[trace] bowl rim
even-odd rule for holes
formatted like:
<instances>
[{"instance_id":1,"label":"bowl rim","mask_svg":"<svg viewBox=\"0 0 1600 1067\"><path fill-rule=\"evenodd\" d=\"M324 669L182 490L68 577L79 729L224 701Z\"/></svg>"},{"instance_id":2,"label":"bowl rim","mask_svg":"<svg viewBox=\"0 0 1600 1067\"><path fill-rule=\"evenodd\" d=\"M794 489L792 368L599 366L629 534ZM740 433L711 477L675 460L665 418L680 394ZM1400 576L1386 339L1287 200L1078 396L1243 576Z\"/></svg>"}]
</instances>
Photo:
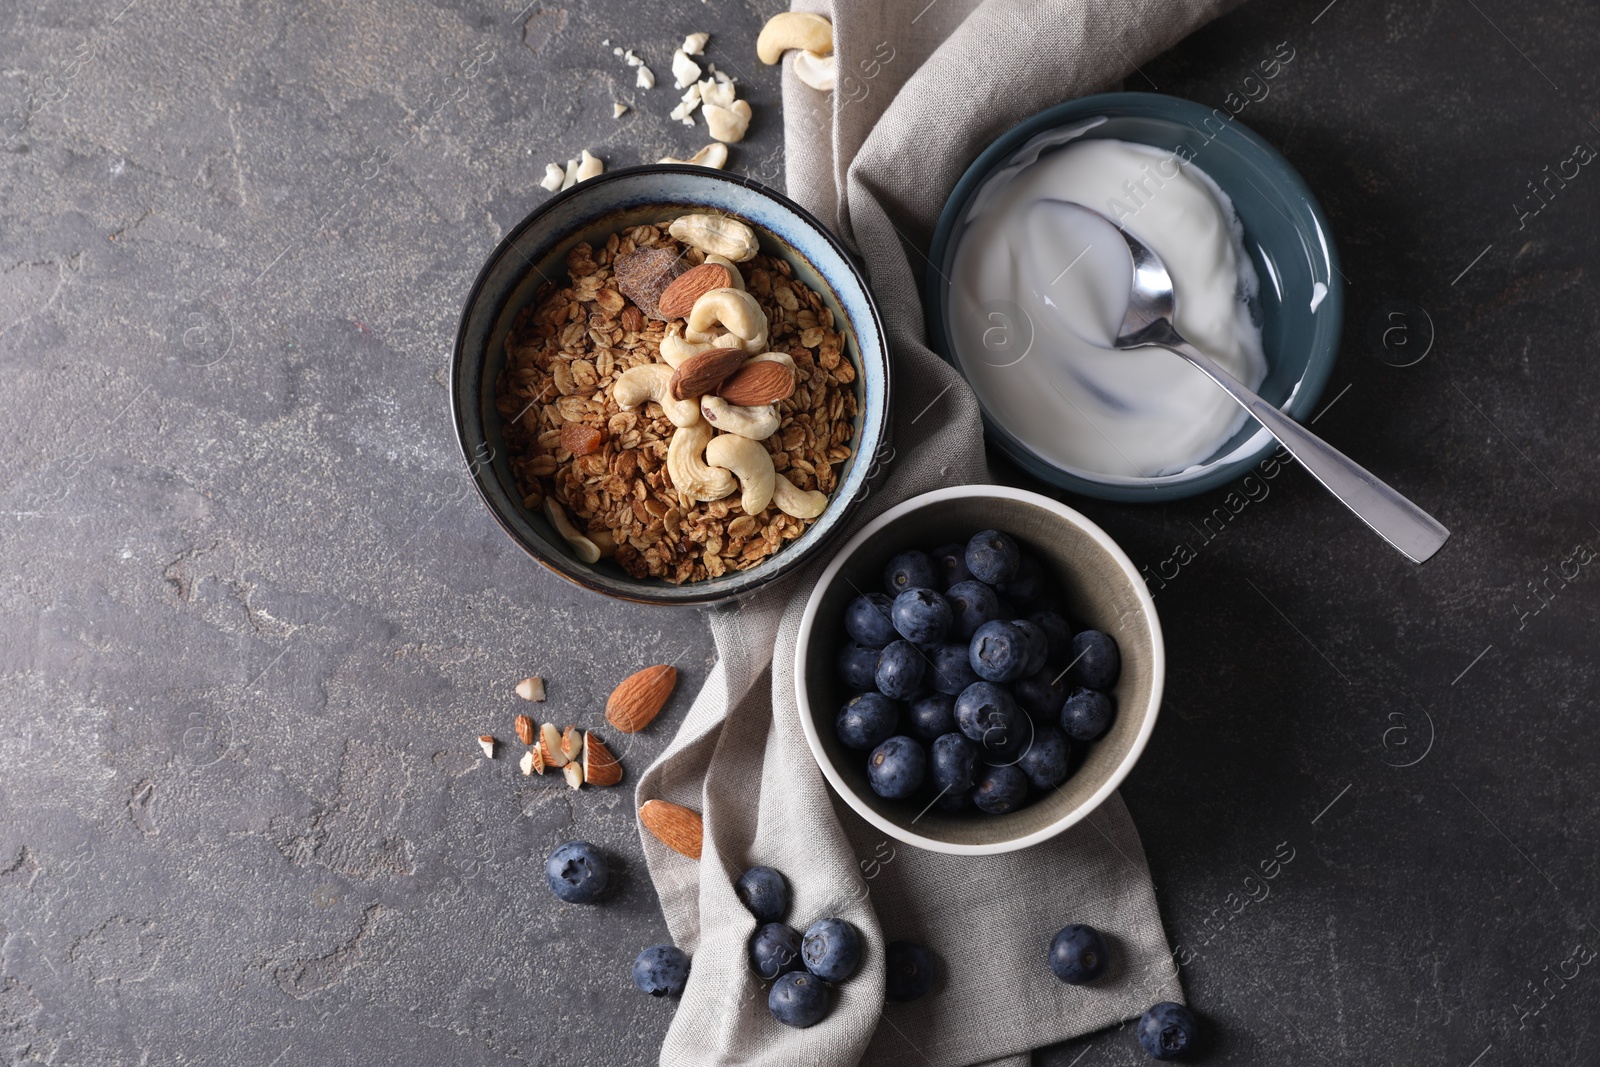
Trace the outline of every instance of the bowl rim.
<instances>
[{"instance_id":1,"label":"bowl rim","mask_svg":"<svg viewBox=\"0 0 1600 1067\"><path fill-rule=\"evenodd\" d=\"M904 843L935 852L956 855L996 855L1025 849L1054 837L1082 821L1118 789L1140 757L1154 729L1163 698L1166 667L1164 637L1151 593L1129 556L1101 527L1073 508L1050 497L1027 490L991 484L972 484L942 488L915 496L883 512L864 526L837 552L812 589L799 624L794 666L795 694L801 726L814 760L834 791L861 817L878 829ZM1026 503L1048 510L1088 535L1115 561L1133 586L1151 640L1152 662L1150 697L1139 730L1125 756L1102 785L1087 800L1055 822L1015 840L984 844L963 844L938 840L910 831L885 818L860 800L825 754L807 693L805 660L823 594L850 557L885 526L906 515L942 501L971 497L1003 498Z\"/></svg>"},{"instance_id":2,"label":"bowl rim","mask_svg":"<svg viewBox=\"0 0 1600 1067\"><path fill-rule=\"evenodd\" d=\"M684 164L641 164L608 171L561 191L536 206L499 241L485 259L461 305L448 368L452 427L471 482L484 508L507 536L544 569L590 592L624 602L663 607L704 606L733 602L791 574L797 564L815 561L816 554L835 542L848 524L848 517L882 476L884 464L876 460L890 445L892 431L893 377L889 336L870 286L853 252L814 214L784 194L745 175ZM817 233L840 256L859 290L882 353L883 402L870 460L858 446L853 460L866 463L866 478L858 490L845 499L836 495L827 506L842 508L832 525L802 553L790 554L788 546L754 569L748 582L733 590L694 594L691 582L671 588L689 591L680 596L653 595L646 586L627 592L605 587L567 569L522 537L487 493L485 468L493 465L477 460L466 434L466 408L471 399L461 394L462 370L466 360L468 318L482 297L492 271L522 236L563 203L617 180L662 173L679 174L741 186L780 205ZM862 411L861 441L869 440L869 413ZM837 282L812 266L834 286Z\"/></svg>"},{"instance_id":3,"label":"bowl rim","mask_svg":"<svg viewBox=\"0 0 1600 1067\"><path fill-rule=\"evenodd\" d=\"M1022 120L992 140L962 174L942 207L927 258L934 269L926 272L921 290L927 335L933 351L960 373L945 326L945 286L938 265L944 260L957 228L957 219L1000 160L1040 133L1117 111L1142 117L1174 119L1210 117L1216 109L1186 98L1155 92L1124 91L1088 95L1050 106ZM1236 138L1278 169L1288 190L1301 201L1319 231L1328 267L1327 293L1320 303L1332 322L1325 351L1312 350L1305 369L1282 410L1299 421L1312 413L1337 362L1343 330L1345 284L1327 215L1299 172L1269 141L1232 114L1219 137ZM1269 434L1258 448L1187 479L1152 485L1103 482L1064 470L1033 455L984 409L980 415L995 444L1018 466L1051 485L1092 498L1121 502L1154 503L1191 498L1241 478L1280 446Z\"/></svg>"}]
</instances>

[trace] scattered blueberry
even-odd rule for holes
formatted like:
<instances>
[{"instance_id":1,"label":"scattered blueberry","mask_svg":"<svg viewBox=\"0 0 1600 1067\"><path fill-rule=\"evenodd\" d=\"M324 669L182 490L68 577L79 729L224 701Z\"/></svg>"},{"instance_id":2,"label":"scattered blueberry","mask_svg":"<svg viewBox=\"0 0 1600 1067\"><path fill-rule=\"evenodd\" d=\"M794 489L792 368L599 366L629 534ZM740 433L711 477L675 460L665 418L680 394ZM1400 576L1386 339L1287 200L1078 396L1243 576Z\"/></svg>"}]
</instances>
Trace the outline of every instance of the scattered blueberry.
<instances>
[{"instance_id":1,"label":"scattered blueberry","mask_svg":"<svg viewBox=\"0 0 1600 1067\"><path fill-rule=\"evenodd\" d=\"M1048 957L1049 967L1062 982L1075 985L1087 984L1099 978L1105 971L1109 963L1109 955L1106 942L1098 930L1086 924L1071 924L1058 931L1051 942Z\"/></svg>"},{"instance_id":2,"label":"scattered blueberry","mask_svg":"<svg viewBox=\"0 0 1600 1067\"><path fill-rule=\"evenodd\" d=\"M743 873L735 884L736 894L754 917L763 922L775 922L781 920L789 908L790 900L790 888L784 876L774 868L766 866L754 866Z\"/></svg>"},{"instance_id":3,"label":"scattered blueberry","mask_svg":"<svg viewBox=\"0 0 1600 1067\"><path fill-rule=\"evenodd\" d=\"M925 553L913 550L900 553L892 558L886 566L884 574L884 587L887 594L892 598L910 589L935 587L937 583L937 572L932 559Z\"/></svg>"},{"instance_id":4,"label":"scattered blueberry","mask_svg":"<svg viewBox=\"0 0 1600 1067\"><path fill-rule=\"evenodd\" d=\"M1063 704L1060 714L1060 726L1067 736L1073 740L1086 742L1095 740L1104 734L1114 718L1114 704L1109 696L1097 690L1079 688L1072 693Z\"/></svg>"},{"instance_id":5,"label":"scattered blueberry","mask_svg":"<svg viewBox=\"0 0 1600 1067\"><path fill-rule=\"evenodd\" d=\"M952 610L945 598L931 588L921 587L905 591L897 596L892 606L891 617L895 627L901 636L919 646L927 646L941 642L949 631L953 620Z\"/></svg>"},{"instance_id":6,"label":"scattered blueberry","mask_svg":"<svg viewBox=\"0 0 1600 1067\"><path fill-rule=\"evenodd\" d=\"M1157 1060L1177 1060L1192 1051L1198 1040L1199 1028L1195 1018L1184 1005L1169 1001L1155 1004L1140 1019L1137 1030L1140 1044L1146 1053Z\"/></svg>"},{"instance_id":7,"label":"scattered blueberry","mask_svg":"<svg viewBox=\"0 0 1600 1067\"><path fill-rule=\"evenodd\" d=\"M835 728L840 742L849 748L863 751L872 749L895 733L899 719L899 704L875 691L855 695L842 707L836 719Z\"/></svg>"},{"instance_id":8,"label":"scattered blueberry","mask_svg":"<svg viewBox=\"0 0 1600 1067\"><path fill-rule=\"evenodd\" d=\"M1043 628L1025 618L1018 618L1011 622L1012 627L1022 635L1026 656L1023 676L1035 674L1044 669L1048 658L1048 638Z\"/></svg>"},{"instance_id":9,"label":"scattered blueberry","mask_svg":"<svg viewBox=\"0 0 1600 1067\"><path fill-rule=\"evenodd\" d=\"M946 693L935 692L911 702L908 719L911 733L922 741L931 742L940 736L957 729L955 713L955 697Z\"/></svg>"},{"instance_id":10,"label":"scattered blueberry","mask_svg":"<svg viewBox=\"0 0 1600 1067\"><path fill-rule=\"evenodd\" d=\"M862 943L859 933L853 925L837 917L827 917L814 922L805 932L802 944L802 954L805 967L810 973L828 982L837 983L849 978L856 970L862 958Z\"/></svg>"},{"instance_id":11,"label":"scattered blueberry","mask_svg":"<svg viewBox=\"0 0 1600 1067\"><path fill-rule=\"evenodd\" d=\"M875 681L878 689L884 696L899 700L909 700L919 692L927 666L927 656L908 641L901 639L892 642L883 648L875 675Z\"/></svg>"},{"instance_id":12,"label":"scattered blueberry","mask_svg":"<svg viewBox=\"0 0 1600 1067\"><path fill-rule=\"evenodd\" d=\"M1046 610L1033 612L1028 618L1045 632L1048 640L1048 662L1053 665L1065 666L1070 660L1072 655L1071 647L1073 632L1065 617L1058 612Z\"/></svg>"},{"instance_id":13,"label":"scattered blueberry","mask_svg":"<svg viewBox=\"0 0 1600 1067\"><path fill-rule=\"evenodd\" d=\"M902 735L889 738L873 750L868 762L869 783L876 794L885 798L898 799L911 796L923 784L927 766L927 754L922 745L912 738Z\"/></svg>"},{"instance_id":14,"label":"scattered blueberry","mask_svg":"<svg viewBox=\"0 0 1600 1067\"><path fill-rule=\"evenodd\" d=\"M1031 738L1032 726L1008 691L995 683L980 681L970 686L956 698L955 711L957 725L963 734L978 744L984 758L998 762L1012 759Z\"/></svg>"},{"instance_id":15,"label":"scattered blueberry","mask_svg":"<svg viewBox=\"0 0 1600 1067\"><path fill-rule=\"evenodd\" d=\"M998 531L990 530L977 534L968 542L965 553L966 565L974 577L992 586L1002 586L1017 573L1020 562L1020 552L1015 541L1009 536Z\"/></svg>"},{"instance_id":16,"label":"scattered blueberry","mask_svg":"<svg viewBox=\"0 0 1600 1067\"><path fill-rule=\"evenodd\" d=\"M874 648L881 648L896 638L890 614L892 599L881 593L871 593L856 597L847 607L845 615L845 627L850 636L861 645Z\"/></svg>"},{"instance_id":17,"label":"scattered blueberry","mask_svg":"<svg viewBox=\"0 0 1600 1067\"><path fill-rule=\"evenodd\" d=\"M979 581L969 579L953 585L946 590L945 596L952 609L953 621L950 635L953 640L968 641L981 625L999 617L999 600L993 589Z\"/></svg>"},{"instance_id":18,"label":"scattered blueberry","mask_svg":"<svg viewBox=\"0 0 1600 1067\"><path fill-rule=\"evenodd\" d=\"M1069 762L1071 747L1067 738L1058 727L1048 725L1037 725L1031 743L1018 760L1017 764L1034 788L1042 791L1054 788L1067 778L1070 768Z\"/></svg>"},{"instance_id":19,"label":"scattered blueberry","mask_svg":"<svg viewBox=\"0 0 1600 1067\"><path fill-rule=\"evenodd\" d=\"M938 692L953 695L958 694L969 685L979 680L970 663L968 644L942 644L929 653L932 671L929 681Z\"/></svg>"},{"instance_id":20,"label":"scattered blueberry","mask_svg":"<svg viewBox=\"0 0 1600 1067\"><path fill-rule=\"evenodd\" d=\"M980 751L978 745L964 734L952 732L936 738L931 747L929 765L931 784L941 792L941 801L954 795L965 799L974 782Z\"/></svg>"},{"instance_id":21,"label":"scattered blueberry","mask_svg":"<svg viewBox=\"0 0 1600 1067\"><path fill-rule=\"evenodd\" d=\"M880 653L879 649L866 647L850 641L842 647L836 660L837 669L840 680L849 688L856 691L871 690L875 684L875 675Z\"/></svg>"},{"instance_id":22,"label":"scattered blueberry","mask_svg":"<svg viewBox=\"0 0 1600 1067\"><path fill-rule=\"evenodd\" d=\"M549 887L556 897L568 903L583 904L592 903L606 887L610 868L604 856L589 842L577 840L564 843L553 850L546 863L546 874Z\"/></svg>"},{"instance_id":23,"label":"scattered blueberry","mask_svg":"<svg viewBox=\"0 0 1600 1067\"><path fill-rule=\"evenodd\" d=\"M758 928L749 941L748 950L750 966L760 978L771 980L791 971L802 970L804 965L801 959L801 936L795 929L781 922L767 922Z\"/></svg>"},{"instance_id":24,"label":"scattered blueberry","mask_svg":"<svg viewBox=\"0 0 1600 1067\"><path fill-rule=\"evenodd\" d=\"M1041 602L1047 591L1047 576L1041 565L1031 556L1022 556L1014 575L999 587L999 593L1024 610L1031 610Z\"/></svg>"},{"instance_id":25,"label":"scattered blueberry","mask_svg":"<svg viewBox=\"0 0 1600 1067\"><path fill-rule=\"evenodd\" d=\"M949 544L936 549L931 555L937 578L934 588L944 591L961 582L969 580L973 577L965 564L965 546L960 544Z\"/></svg>"},{"instance_id":26,"label":"scattered blueberry","mask_svg":"<svg viewBox=\"0 0 1600 1067\"><path fill-rule=\"evenodd\" d=\"M924 945L903 941L888 942L885 950L886 982L886 995L889 1000L907 1002L921 998L933 989L936 979L936 964L932 954Z\"/></svg>"},{"instance_id":27,"label":"scattered blueberry","mask_svg":"<svg viewBox=\"0 0 1600 1067\"><path fill-rule=\"evenodd\" d=\"M1033 719L1053 722L1059 715L1063 704L1069 694L1066 671L1052 665L1037 673L1020 679L1013 684L1012 691L1019 706Z\"/></svg>"},{"instance_id":28,"label":"scattered blueberry","mask_svg":"<svg viewBox=\"0 0 1600 1067\"><path fill-rule=\"evenodd\" d=\"M1023 676L1028 662L1027 643L1023 635L1008 622L997 620L984 623L973 635L969 647L969 664L981 679L993 682L1008 682Z\"/></svg>"},{"instance_id":29,"label":"scattered blueberry","mask_svg":"<svg viewBox=\"0 0 1600 1067\"><path fill-rule=\"evenodd\" d=\"M980 767L971 796L973 803L981 810L989 814L1004 814L1015 810L1023 804L1027 797L1028 779L1024 772L1012 765Z\"/></svg>"},{"instance_id":30,"label":"scattered blueberry","mask_svg":"<svg viewBox=\"0 0 1600 1067\"><path fill-rule=\"evenodd\" d=\"M1074 671L1081 684L1092 689L1109 690L1115 685L1120 673L1120 653L1116 641L1108 635L1096 630L1086 630L1076 634L1072 641L1071 658L1074 662Z\"/></svg>"},{"instance_id":31,"label":"scattered blueberry","mask_svg":"<svg viewBox=\"0 0 1600 1067\"><path fill-rule=\"evenodd\" d=\"M686 985L689 967L689 957L679 949L671 945L663 944L647 948L638 955L631 968L632 979L640 990L655 997L674 996L681 995Z\"/></svg>"},{"instance_id":32,"label":"scattered blueberry","mask_svg":"<svg viewBox=\"0 0 1600 1067\"><path fill-rule=\"evenodd\" d=\"M825 981L803 971L783 974L774 984L768 995L769 1011L777 1021L793 1028L806 1028L822 1020L829 1011L829 995Z\"/></svg>"}]
</instances>

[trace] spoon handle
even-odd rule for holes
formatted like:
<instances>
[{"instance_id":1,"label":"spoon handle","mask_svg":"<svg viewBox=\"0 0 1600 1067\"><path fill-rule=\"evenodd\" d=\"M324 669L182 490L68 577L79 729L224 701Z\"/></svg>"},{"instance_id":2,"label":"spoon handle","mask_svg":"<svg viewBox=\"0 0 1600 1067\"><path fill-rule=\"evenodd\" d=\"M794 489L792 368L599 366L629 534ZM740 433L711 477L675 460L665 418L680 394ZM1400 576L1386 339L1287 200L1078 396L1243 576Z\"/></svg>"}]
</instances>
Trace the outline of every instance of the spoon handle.
<instances>
[{"instance_id":1,"label":"spoon handle","mask_svg":"<svg viewBox=\"0 0 1600 1067\"><path fill-rule=\"evenodd\" d=\"M1381 536L1414 563L1423 563L1436 553L1450 535L1450 531L1415 504L1335 448L1261 398L1208 357L1174 334L1174 340L1154 342L1186 359L1213 380L1289 450L1296 460L1338 499Z\"/></svg>"}]
</instances>

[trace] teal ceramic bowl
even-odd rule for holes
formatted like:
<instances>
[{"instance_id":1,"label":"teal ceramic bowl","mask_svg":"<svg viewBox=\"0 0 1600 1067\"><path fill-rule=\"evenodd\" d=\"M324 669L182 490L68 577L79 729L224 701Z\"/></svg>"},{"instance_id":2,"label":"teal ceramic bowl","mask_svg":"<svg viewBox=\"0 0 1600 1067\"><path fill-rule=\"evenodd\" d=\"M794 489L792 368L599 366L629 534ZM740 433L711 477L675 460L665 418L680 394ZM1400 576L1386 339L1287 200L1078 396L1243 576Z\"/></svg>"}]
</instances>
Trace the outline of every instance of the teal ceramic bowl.
<instances>
[{"instance_id":1,"label":"teal ceramic bowl","mask_svg":"<svg viewBox=\"0 0 1600 1067\"><path fill-rule=\"evenodd\" d=\"M948 290L952 263L977 196L1040 154L1077 139L1110 138L1186 153L1231 199L1242 224L1244 244L1261 282L1251 311L1261 326L1268 371L1259 393L1301 422L1311 415L1337 357L1344 303L1338 259L1324 214L1304 182L1282 155L1228 112L1170 96L1145 93L1110 93L1074 100L1043 111L1003 134L971 164L944 206L932 245L923 299L931 344L959 371L962 363L951 342ZM1083 495L1109 500L1155 502L1189 497L1240 478L1277 446L1275 440L1251 419L1211 456L1181 472L1149 478L1100 477L1059 467L1035 453L985 411L989 437L1023 468L1046 482Z\"/></svg>"},{"instance_id":2,"label":"teal ceramic bowl","mask_svg":"<svg viewBox=\"0 0 1600 1067\"><path fill-rule=\"evenodd\" d=\"M490 257L468 295L458 331L450 372L453 421L471 478L486 507L508 535L541 564L570 581L603 595L657 605L696 605L730 600L755 590L820 556L883 467L873 459L887 453L889 382L887 349L879 316L863 278L845 249L819 221L789 199L741 176L690 166L652 165L619 170L590 179L546 201L507 235ZM838 486L826 511L802 535L754 567L705 581L674 585L663 580L633 578L607 558L590 565L577 558L541 512L526 509L510 467L502 420L495 403L496 384L505 363L504 341L517 310L530 303L545 280L566 281L565 255L582 240L598 245L618 230L701 211L737 216L755 229L763 253L787 261L796 277L822 296L846 340L846 354L857 366L853 457L840 469Z\"/></svg>"}]
</instances>

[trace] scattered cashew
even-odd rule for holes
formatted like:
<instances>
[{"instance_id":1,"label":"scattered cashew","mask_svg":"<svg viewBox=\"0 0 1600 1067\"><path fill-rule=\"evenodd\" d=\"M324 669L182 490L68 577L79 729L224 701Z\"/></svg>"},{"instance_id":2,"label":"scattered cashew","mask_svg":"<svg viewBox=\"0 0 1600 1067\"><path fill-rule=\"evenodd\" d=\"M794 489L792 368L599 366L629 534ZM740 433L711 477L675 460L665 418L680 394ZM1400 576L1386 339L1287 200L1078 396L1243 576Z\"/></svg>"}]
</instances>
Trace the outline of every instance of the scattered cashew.
<instances>
[{"instance_id":1,"label":"scattered cashew","mask_svg":"<svg viewBox=\"0 0 1600 1067\"><path fill-rule=\"evenodd\" d=\"M753 230L740 220L723 216L696 213L680 216L668 225L670 235L708 254L717 254L736 262L744 262L754 258L760 249Z\"/></svg>"},{"instance_id":2,"label":"scattered cashew","mask_svg":"<svg viewBox=\"0 0 1600 1067\"><path fill-rule=\"evenodd\" d=\"M589 538L595 545L601 558L614 557L617 545L613 534L608 530L601 530L590 533Z\"/></svg>"},{"instance_id":3,"label":"scattered cashew","mask_svg":"<svg viewBox=\"0 0 1600 1067\"><path fill-rule=\"evenodd\" d=\"M796 55L793 67L795 74L805 84L824 93L835 90L837 78L837 57L833 55L822 56L810 51L801 51Z\"/></svg>"},{"instance_id":4,"label":"scattered cashew","mask_svg":"<svg viewBox=\"0 0 1600 1067\"><path fill-rule=\"evenodd\" d=\"M683 337L680 326L674 322L663 337L660 346L660 354L667 365L675 369L685 360L694 355L717 348L745 348L745 341L730 333L721 334L709 342L690 342Z\"/></svg>"},{"instance_id":5,"label":"scattered cashew","mask_svg":"<svg viewBox=\"0 0 1600 1067\"><path fill-rule=\"evenodd\" d=\"M773 501L781 511L795 518L806 519L819 517L828 505L828 495L816 490L804 491L795 486L785 476L777 475L774 482Z\"/></svg>"},{"instance_id":6,"label":"scattered cashew","mask_svg":"<svg viewBox=\"0 0 1600 1067\"><path fill-rule=\"evenodd\" d=\"M687 341L702 343L713 340L712 325L719 325L740 339L739 347L750 353L761 353L766 347L768 325L766 316L753 296L743 290L730 287L709 290L696 300L686 321L684 336Z\"/></svg>"},{"instance_id":7,"label":"scattered cashew","mask_svg":"<svg viewBox=\"0 0 1600 1067\"><path fill-rule=\"evenodd\" d=\"M743 139L753 115L750 105L745 100L735 100L727 107L710 104L704 105L702 109L710 135L716 140L726 143L737 143Z\"/></svg>"},{"instance_id":8,"label":"scattered cashew","mask_svg":"<svg viewBox=\"0 0 1600 1067\"><path fill-rule=\"evenodd\" d=\"M635 407L649 399L657 402L675 426L682 427L698 423L701 419L699 405L693 400L679 400L672 397L669 387L673 369L665 364L653 363L631 368L618 377L613 388L613 398L620 407L627 409Z\"/></svg>"},{"instance_id":9,"label":"scattered cashew","mask_svg":"<svg viewBox=\"0 0 1600 1067\"><path fill-rule=\"evenodd\" d=\"M753 441L764 441L779 429L781 418L775 405L764 405L752 407L732 405L718 396L705 396L700 398L701 413L705 420L717 428Z\"/></svg>"},{"instance_id":10,"label":"scattered cashew","mask_svg":"<svg viewBox=\"0 0 1600 1067\"><path fill-rule=\"evenodd\" d=\"M828 20L816 14L799 12L783 12L770 19L759 34L757 45L758 56L763 63L770 65L778 63L784 51L791 49L800 49L827 56L833 52L832 26Z\"/></svg>"},{"instance_id":11,"label":"scattered cashew","mask_svg":"<svg viewBox=\"0 0 1600 1067\"><path fill-rule=\"evenodd\" d=\"M686 159L669 156L658 159L659 163L679 164L701 166L713 169L722 169L728 160L728 150L726 145L718 142L707 145Z\"/></svg>"},{"instance_id":12,"label":"scattered cashew","mask_svg":"<svg viewBox=\"0 0 1600 1067\"><path fill-rule=\"evenodd\" d=\"M704 262L715 263L722 266L730 273L730 287L743 291L747 291L740 269L730 260L720 255L714 254L707 254Z\"/></svg>"},{"instance_id":13,"label":"scattered cashew","mask_svg":"<svg viewBox=\"0 0 1600 1067\"><path fill-rule=\"evenodd\" d=\"M741 506L746 514L752 516L760 514L772 500L776 475L771 457L761 444L748 438L731 434L722 434L713 438L707 446L705 455L708 463L731 471L738 477L741 490Z\"/></svg>"},{"instance_id":14,"label":"scattered cashew","mask_svg":"<svg viewBox=\"0 0 1600 1067\"><path fill-rule=\"evenodd\" d=\"M703 458L705 449L716 432L710 425L700 420L691 425L679 427L674 433L669 445L666 465L669 477L679 493L693 500L706 501L717 500L734 493L738 483L729 471L721 467L707 465Z\"/></svg>"},{"instance_id":15,"label":"scattered cashew","mask_svg":"<svg viewBox=\"0 0 1600 1067\"><path fill-rule=\"evenodd\" d=\"M576 171L576 181L580 182L599 175L603 172L604 166L603 162L592 154L588 149L584 149L581 154L580 161Z\"/></svg>"},{"instance_id":16,"label":"scattered cashew","mask_svg":"<svg viewBox=\"0 0 1600 1067\"><path fill-rule=\"evenodd\" d=\"M546 496L544 508L547 517L558 533L570 546L579 560L587 564L593 564L599 560L601 553L597 545L573 526L562 507L553 498Z\"/></svg>"},{"instance_id":17,"label":"scattered cashew","mask_svg":"<svg viewBox=\"0 0 1600 1067\"><path fill-rule=\"evenodd\" d=\"M559 164L551 163L546 165L546 172L544 177L539 183L542 188L552 192L559 191L562 187L565 175L564 168Z\"/></svg>"}]
</instances>

